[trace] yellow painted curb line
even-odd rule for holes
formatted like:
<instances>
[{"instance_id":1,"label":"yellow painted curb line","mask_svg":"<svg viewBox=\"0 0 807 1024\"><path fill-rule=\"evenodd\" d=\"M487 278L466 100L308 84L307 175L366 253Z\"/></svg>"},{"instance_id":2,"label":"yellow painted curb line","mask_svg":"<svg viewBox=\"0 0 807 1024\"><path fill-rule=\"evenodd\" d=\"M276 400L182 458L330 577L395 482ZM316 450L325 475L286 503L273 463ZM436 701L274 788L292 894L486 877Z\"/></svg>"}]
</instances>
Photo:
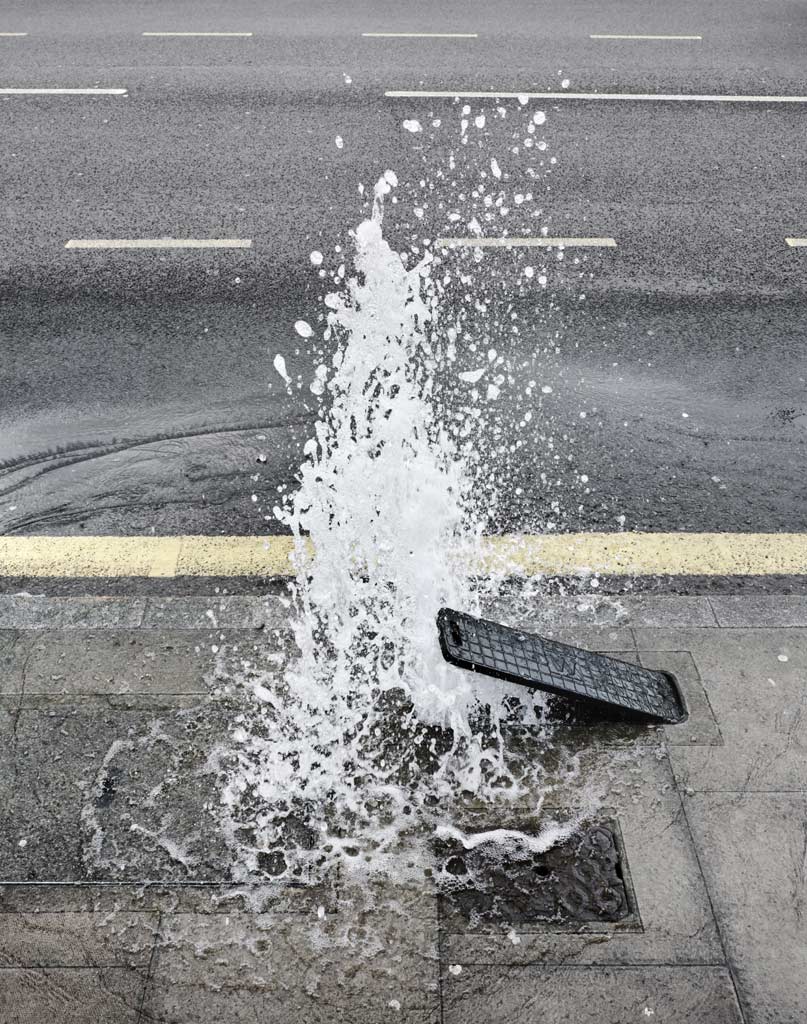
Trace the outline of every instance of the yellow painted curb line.
<instances>
[{"instance_id":1,"label":"yellow painted curb line","mask_svg":"<svg viewBox=\"0 0 807 1024\"><path fill-rule=\"evenodd\" d=\"M507 571L508 565L524 575L579 575L591 571L612 575L792 575L807 574L807 534L651 533L582 533L578 534L539 536L533 535L490 537L484 539L483 569L495 574Z\"/></svg>"},{"instance_id":2,"label":"yellow painted curb line","mask_svg":"<svg viewBox=\"0 0 807 1024\"><path fill-rule=\"evenodd\" d=\"M580 575L590 572L621 575L807 575L807 534L635 533L580 533L557 535L508 535L483 537L479 556L470 567L473 572L497 575ZM0 576L81 578L86 577L265 577L293 575L290 558L294 546L291 536L242 537L237 536L97 537L0 536Z\"/></svg>"},{"instance_id":3,"label":"yellow painted curb line","mask_svg":"<svg viewBox=\"0 0 807 1024\"><path fill-rule=\"evenodd\" d=\"M292 538L287 536L255 537L215 536L126 537L112 536L61 537L0 537L0 576L69 577L277 576L292 575L289 559L293 548Z\"/></svg>"}]
</instances>

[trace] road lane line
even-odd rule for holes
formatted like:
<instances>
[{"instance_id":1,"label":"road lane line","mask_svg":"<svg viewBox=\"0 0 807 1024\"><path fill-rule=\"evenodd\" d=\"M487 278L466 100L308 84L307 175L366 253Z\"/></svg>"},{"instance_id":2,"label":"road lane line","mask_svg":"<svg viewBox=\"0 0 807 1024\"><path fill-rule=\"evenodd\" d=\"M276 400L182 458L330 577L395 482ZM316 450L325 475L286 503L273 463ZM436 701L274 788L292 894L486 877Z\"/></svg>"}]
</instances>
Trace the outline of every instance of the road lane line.
<instances>
[{"instance_id":1,"label":"road lane line","mask_svg":"<svg viewBox=\"0 0 807 1024\"><path fill-rule=\"evenodd\" d=\"M589 38L595 40L617 40L664 41L668 40L677 41L702 41L703 37L700 35L664 35L642 34L591 34Z\"/></svg>"},{"instance_id":2,"label":"road lane line","mask_svg":"<svg viewBox=\"0 0 807 1024\"><path fill-rule=\"evenodd\" d=\"M142 32L142 37L253 37L253 32L228 32L182 31L151 31L149 32Z\"/></svg>"},{"instance_id":3,"label":"road lane line","mask_svg":"<svg viewBox=\"0 0 807 1024\"><path fill-rule=\"evenodd\" d=\"M19 88L15 87L0 87L0 95L107 95L124 96L128 94L126 88L66 88L32 87Z\"/></svg>"},{"instance_id":4,"label":"road lane line","mask_svg":"<svg viewBox=\"0 0 807 1024\"><path fill-rule=\"evenodd\" d=\"M579 533L555 535L511 535L482 537L480 555L467 564L470 571L502 576L581 576L593 572L619 576L648 575L725 576L807 575L807 534L665 533ZM61 536L0 536L0 576L77 578L90 577L268 577L292 575L293 538L286 536L188 536L161 537Z\"/></svg>"},{"instance_id":5,"label":"road lane line","mask_svg":"<svg viewBox=\"0 0 807 1024\"><path fill-rule=\"evenodd\" d=\"M445 248L462 247L502 247L506 248L523 247L617 247L615 239L607 237L539 237L473 237L439 238L434 242L436 246Z\"/></svg>"},{"instance_id":6,"label":"road lane line","mask_svg":"<svg viewBox=\"0 0 807 1024\"><path fill-rule=\"evenodd\" d=\"M4 38L21 37L25 37L29 34L26 32L0 32L0 37Z\"/></svg>"},{"instance_id":7,"label":"road lane line","mask_svg":"<svg viewBox=\"0 0 807 1024\"><path fill-rule=\"evenodd\" d=\"M387 90L384 94L386 98L475 99L563 100L606 101L673 102L722 103L743 103L762 104L767 103L800 104L807 103L807 96L770 95L766 96L731 94L716 95L702 94L667 94L572 92L534 92L447 90Z\"/></svg>"},{"instance_id":8,"label":"road lane line","mask_svg":"<svg viewBox=\"0 0 807 1024\"><path fill-rule=\"evenodd\" d=\"M165 238L145 239L69 239L65 244L65 249L170 249L237 248L241 249L252 248L252 239L203 239L197 238L181 239Z\"/></svg>"},{"instance_id":9,"label":"road lane line","mask_svg":"<svg viewBox=\"0 0 807 1024\"><path fill-rule=\"evenodd\" d=\"M789 247L794 247L798 248L803 247L807 247L807 238L791 237L787 237L785 240Z\"/></svg>"},{"instance_id":10,"label":"road lane line","mask_svg":"<svg viewBox=\"0 0 807 1024\"><path fill-rule=\"evenodd\" d=\"M366 38L478 38L478 33L451 33L429 32L363 32L361 35Z\"/></svg>"}]
</instances>

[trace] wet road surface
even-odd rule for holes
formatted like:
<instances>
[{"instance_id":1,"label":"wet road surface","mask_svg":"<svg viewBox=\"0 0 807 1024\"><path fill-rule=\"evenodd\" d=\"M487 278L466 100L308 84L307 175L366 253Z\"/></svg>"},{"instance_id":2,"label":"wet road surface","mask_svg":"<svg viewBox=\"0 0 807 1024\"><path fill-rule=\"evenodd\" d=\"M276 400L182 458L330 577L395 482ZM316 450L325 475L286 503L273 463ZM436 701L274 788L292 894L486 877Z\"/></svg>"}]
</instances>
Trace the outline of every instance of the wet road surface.
<instances>
[{"instance_id":1,"label":"wet road surface","mask_svg":"<svg viewBox=\"0 0 807 1024\"><path fill-rule=\"evenodd\" d=\"M278 487L291 484L317 410L308 386L324 348L298 337L292 325L302 317L316 326L327 289L308 257L320 249L331 272L345 259L350 231L368 212L357 184L369 187L388 166L399 175L398 204L386 206L385 231L401 250L424 239L467 233L469 195L496 157L510 210L484 232L611 236L616 248L567 251L564 270L548 251L527 250L443 253L441 266L466 268L488 306L476 324L480 349L495 343L509 374L491 419L501 436L479 439L502 490L492 527L516 533L556 529L797 532L805 529L805 250L788 247L786 237L807 235L803 182L807 165L807 103L677 103L558 101L386 97L386 90L558 91L643 92L799 96L807 92L802 66L807 14L792 5L614 5L595 14L585 5L556 4L539 16L522 4L428 6L287 4L272 15L246 1L222 11L209 5L6 7L0 31L29 33L2 38L2 87L126 88L126 96L0 96L4 143L0 281L0 531L7 533L279 533L271 513ZM68 239L166 237L249 239L250 248L153 251L64 249ZM546 110L544 166L519 143L536 109ZM701 40L592 40L591 33L701 33ZM478 33L476 38L363 38L370 31ZM249 36L153 38L143 31L252 31ZM298 388L287 389L271 364L279 352ZM544 481L551 450L564 459L555 484ZM532 188L540 218L510 200ZM524 274L527 266L549 267L546 289ZM461 146L462 104L471 105L469 144ZM464 297L448 295L441 314L449 323ZM469 350L450 373L482 365ZM518 335L493 325L516 311ZM404 131L406 119L420 120L424 132Z\"/></svg>"}]
</instances>

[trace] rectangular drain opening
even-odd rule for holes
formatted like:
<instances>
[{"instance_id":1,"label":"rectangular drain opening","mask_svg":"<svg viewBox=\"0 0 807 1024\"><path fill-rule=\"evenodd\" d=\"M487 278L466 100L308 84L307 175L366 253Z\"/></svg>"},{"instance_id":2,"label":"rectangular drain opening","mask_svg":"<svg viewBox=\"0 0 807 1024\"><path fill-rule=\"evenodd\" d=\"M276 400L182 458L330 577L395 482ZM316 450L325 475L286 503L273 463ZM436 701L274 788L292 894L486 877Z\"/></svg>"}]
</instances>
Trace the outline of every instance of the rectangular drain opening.
<instances>
[{"instance_id":1,"label":"rectangular drain opening","mask_svg":"<svg viewBox=\"0 0 807 1024\"><path fill-rule=\"evenodd\" d=\"M643 930L619 826L615 817L593 823L586 823L576 835L541 854L525 851L505 852L497 844L487 843L466 850L457 839L440 840L437 851L441 861L443 884L440 896L442 919L449 932L462 932L474 930L559 931Z\"/></svg>"}]
</instances>

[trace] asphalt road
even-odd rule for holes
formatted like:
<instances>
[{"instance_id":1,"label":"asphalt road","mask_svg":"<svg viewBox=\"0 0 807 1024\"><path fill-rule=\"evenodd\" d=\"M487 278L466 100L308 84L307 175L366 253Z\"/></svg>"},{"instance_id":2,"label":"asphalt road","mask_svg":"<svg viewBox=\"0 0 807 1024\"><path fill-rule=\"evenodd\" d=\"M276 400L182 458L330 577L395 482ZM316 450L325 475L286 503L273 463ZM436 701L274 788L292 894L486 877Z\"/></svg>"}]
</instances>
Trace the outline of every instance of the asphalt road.
<instances>
[{"instance_id":1,"label":"asphalt road","mask_svg":"<svg viewBox=\"0 0 807 1024\"><path fill-rule=\"evenodd\" d=\"M279 485L291 483L316 410L308 388L288 394L271 362L281 352L293 377L310 381L318 356L292 329L300 317L316 325L324 289L308 257L317 248L335 268L367 208L357 190L391 167L399 175L398 203L387 207L385 230L398 245L458 233L450 212L469 218L470 193L497 158L510 214L484 228L533 235L545 223L555 235L614 237L617 248L567 252L564 270L536 251L489 251L478 266L467 251L444 257L471 268L489 309L474 328L504 356L510 377L498 401L497 426L523 446L503 454L479 438L503 488L495 526L508 531L541 531L560 500L563 530L802 531L807 527L805 356L807 250L787 248L785 236L807 236L807 105L559 101L467 100L487 121L461 146L461 104L451 99L388 99L387 90L555 91L568 78L570 91L804 95L807 8L793 3L637 4L555 3L540 11L522 1L496 4L283 4L268 12L263 4L5 4L0 31L29 33L0 38L0 87L124 87L127 96L0 96L2 147L0 246L0 533L277 533L267 515ZM153 252L65 250L67 239L168 237L251 238L251 249ZM536 109L546 109L544 166L521 143ZM361 32L478 32L474 39L369 39ZM252 31L251 38L143 38L148 31ZM591 40L595 33L702 34L702 40ZM551 436L564 461L554 490L543 485ZM523 276L527 264L550 267L547 290ZM518 336L491 327L514 310L519 318ZM551 396L525 395L529 378L552 387ZM511 198L530 189L536 200L517 209ZM427 130L412 135L401 125L417 118Z\"/></svg>"}]
</instances>

